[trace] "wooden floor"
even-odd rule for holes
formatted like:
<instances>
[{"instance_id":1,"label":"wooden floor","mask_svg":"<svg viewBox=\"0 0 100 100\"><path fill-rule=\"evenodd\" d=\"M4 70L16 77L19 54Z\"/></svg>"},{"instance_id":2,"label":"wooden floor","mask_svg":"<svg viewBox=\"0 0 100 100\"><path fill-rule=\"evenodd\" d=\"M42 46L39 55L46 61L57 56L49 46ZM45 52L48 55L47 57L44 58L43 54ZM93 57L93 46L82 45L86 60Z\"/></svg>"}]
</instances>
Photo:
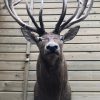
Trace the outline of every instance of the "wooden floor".
<instances>
[{"instance_id":1,"label":"wooden floor","mask_svg":"<svg viewBox=\"0 0 100 100\"><path fill-rule=\"evenodd\" d=\"M71 85L72 91L72 100L100 100L100 0L94 0L94 4L90 14L85 21L82 22L78 24L79 25L80 24L81 28L78 34L73 40L68 42L64 44L64 52L68 65L68 69L69 81ZM23 37L20 30L20 26L13 20L6 9L1 9L0 12L0 100L22 100L23 94L22 96L23 86L23 73L25 62L26 45L26 41ZM62 3L60 2L63 0L45 0L44 9L44 20L46 29L49 31L53 29L55 24L58 19L61 12ZM34 44L31 48L31 59L29 77L28 98L28 100L33 100L33 94L34 84L36 80L36 62L38 53L38 49ZM17 6L16 5L16 10L20 17L26 22L28 22L28 18L27 13L25 9L25 4L23 1L22 3ZM65 17L67 18L72 15L76 8L76 0L69 0L67 14L69 14ZM35 5L34 14L37 21L38 21L38 17L37 19L39 8L39 0L34 0L36 1ZM4 7L3 6L3 0L0 0L0 8Z\"/></svg>"}]
</instances>

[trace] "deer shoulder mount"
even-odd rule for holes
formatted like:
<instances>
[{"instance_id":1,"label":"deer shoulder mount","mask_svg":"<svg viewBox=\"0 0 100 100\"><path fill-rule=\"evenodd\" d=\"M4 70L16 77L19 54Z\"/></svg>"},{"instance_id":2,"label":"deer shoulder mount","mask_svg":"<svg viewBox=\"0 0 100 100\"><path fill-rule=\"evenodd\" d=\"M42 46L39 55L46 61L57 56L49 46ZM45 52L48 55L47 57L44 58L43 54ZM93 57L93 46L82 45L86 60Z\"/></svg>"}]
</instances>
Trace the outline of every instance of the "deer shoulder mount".
<instances>
[{"instance_id":1,"label":"deer shoulder mount","mask_svg":"<svg viewBox=\"0 0 100 100\"><path fill-rule=\"evenodd\" d=\"M35 85L34 92L34 100L71 100L71 91L70 86L68 83L67 67L63 54L63 43L67 41L71 40L75 37L79 30L80 26L76 26L72 28L70 28L68 32L66 32L62 37L60 34L62 31L68 28L74 24L84 20L88 15L91 9L93 4L93 0L77 0L78 5L76 10L72 16L64 22L63 23L66 14L67 2L67 0L63 0L63 3L62 12L58 21L57 22L53 31L48 33L48 32L45 31L42 15L43 11L43 0L41 0L41 6L39 14L39 21L40 25L37 24L29 8L27 1L26 2L26 6L27 12L34 25L34 27L29 25L22 21L15 11L14 6L20 2L22 0L16 0L19 2L14 2L11 0L4 0L5 2L6 7L8 10L10 14L15 20L22 28L21 28L23 35L26 39L28 41L32 43L36 43L38 47L40 52L37 62L37 81ZM39 36L38 36L35 34L33 33L37 33Z\"/></svg>"}]
</instances>

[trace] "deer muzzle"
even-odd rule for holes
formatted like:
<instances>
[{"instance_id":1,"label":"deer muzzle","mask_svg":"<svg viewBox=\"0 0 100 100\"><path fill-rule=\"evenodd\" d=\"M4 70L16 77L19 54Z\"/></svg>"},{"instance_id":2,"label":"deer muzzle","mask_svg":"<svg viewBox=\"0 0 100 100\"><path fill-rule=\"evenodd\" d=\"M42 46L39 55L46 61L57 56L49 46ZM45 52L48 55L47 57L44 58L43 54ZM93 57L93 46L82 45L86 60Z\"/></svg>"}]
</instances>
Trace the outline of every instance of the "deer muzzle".
<instances>
[{"instance_id":1,"label":"deer muzzle","mask_svg":"<svg viewBox=\"0 0 100 100\"><path fill-rule=\"evenodd\" d=\"M58 44L56 42L52 41L50 42L48 42L45 47L45 54L57 54L58 56L60 49L60 48Z\"/></svg>"}]
</instances>

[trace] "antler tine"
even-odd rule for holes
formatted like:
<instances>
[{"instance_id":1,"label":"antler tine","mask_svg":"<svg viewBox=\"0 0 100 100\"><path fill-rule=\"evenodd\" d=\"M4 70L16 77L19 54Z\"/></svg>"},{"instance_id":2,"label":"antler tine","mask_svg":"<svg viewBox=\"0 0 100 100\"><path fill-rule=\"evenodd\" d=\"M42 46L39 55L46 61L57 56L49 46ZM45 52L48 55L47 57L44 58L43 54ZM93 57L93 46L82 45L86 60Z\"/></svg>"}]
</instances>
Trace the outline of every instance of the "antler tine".
<instances>
[{"instance_id":1,"label":"antler tine","mask_svg":"<svg viewBox=\"0 0 100 100\"><path fill-rule=\"evenodd\" d=\"M21 2L23 0L18 0L13 3L14 6Z\"/></svg>"},{"instance_id":2,"label":"antler tine","mask_svg":"<svg viewBox=\"0 0 100 100\"><path fill-rule=\"evenodd\" d=\"M34 18L31 13L31 9L30 11L29 8L27 0L26 1L26 6L27 12L32 21L37 29L39 30L40 29ZM33 2L34 2L34 1L33 0Z\"/></svg>"},{"instance_id":3,"label":"antler tine","mask_svg":"<svg viewBox=\"0 0 100 100\"><path fill-rule=\"evenodd\" d=\"M91 9L93 4L93 0L88 0L87 5L88 7L87 7L87 11L86 12L85 11L84 14L79 17L80 17L72 20L71 23L68 24L64 29L65 29L76 23L77 23L84 20L87 17ZM88 4L89 3L89 4ZM89 5L89 6L88 5Z\"/></svg>"},{"instance_id":4,"label":"antler tine","mask_svg":"<svg viewBox=\"0 0 100 100\"><path fill-rule=\"evenodd\" d=\"M11 4L11 1L13 4L14 6L21 2L23 0L19 0L12 2L12 1L13 0L9 0L9 4ZM4 5L3 8L4 9L7 7Z\"/></svg>"},{"instance_id":5,"label":"antler tine","mask_svg":"<svg viewBox=\"0 0 100 100\"><path fill-rule=\"evenodd\" d=\"M88 0L84 0L84 2L83 2L79 0L78 0L79 2L79 4L81 7L78 11L75 17L78 18L83 14L85 9L87 5Z\"/></svg>"},{"instance_id":6,"label":"antler tine","mask_svg":"<svg viewBox=\"0 0 100 100\"><path fill-rule=\"evenodd\" d=\"M75 11L76 14L72 17L74 18L70 18L70 20L61 25L60 29L60 33L63 29L65 29L76 23L77 23L85 19L88 15L91 9L93 4L93 0L84 0L84 2L83 2L79 0L78 1L78 5L80 5L81 5L81 8L78 6L77 13Z\"/></svg>"},{"instance_id":7,"label":"antler tine","mask_svg":"<svg viewBox=\"0 0 100 100\"><path fill-rule=\"evenodd\" d=\"M43 0L41 0L41 6L39 14L39 20L41 29L44 35L45 31L43 20L42 16L43 14Z\"/></svg>"},{"instance_id":8,"label":"antler tine","mask_svg":"<svg viewBox=\"0 0 100 100\"><path fill-rule=\"evenodd\" d=\"M65 27L76 15L80 7L80 3L78 1L78 6L76 10L72 16L64 23L61 25L59 32L60 32L64 29L62 28Z\"/></svg>"},{"instance_id":9,"label":"antler tine","mask_svg":"<svg viewBox=\"0 0 100 100\"><path fill-rule=\"evenodd\" d=\"M12 17L16 20L16 23L17 21L19 25L30 30L35 32L38 33L37 29L33 28L33 27L28 25L21 20L16 13L14 9L14 4L13 6L12 0L7 1L9 0L4 0L6 6L8 10L8 11Z\"/></svg>"},{"instance_id":10,"label":"antler tine","mask_svg":"<svg viewBox=\"0 0 100 100\"><path fill-rule=\"evenodd\" d=\"M66 13L67 4L67 0L63 0L63 6L61 15L56 25L54 31L53 29L53 33L58 34L60 33L58 33L59 31L60 25L61 25L65 17Z\"/></svg>"}]
</instances>

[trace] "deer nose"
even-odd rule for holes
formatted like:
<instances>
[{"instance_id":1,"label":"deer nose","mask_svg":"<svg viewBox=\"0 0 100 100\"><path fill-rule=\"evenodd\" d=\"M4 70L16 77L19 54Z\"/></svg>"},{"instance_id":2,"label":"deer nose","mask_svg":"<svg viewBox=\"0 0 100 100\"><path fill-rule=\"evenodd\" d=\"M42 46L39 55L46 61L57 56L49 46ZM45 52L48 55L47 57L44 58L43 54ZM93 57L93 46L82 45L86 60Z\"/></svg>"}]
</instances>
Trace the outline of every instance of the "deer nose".
<instances>
[{"instance_id":1,"label":"deer nose","mask_svg":"<svg viewBox=\"0 0 100 100\"><path fill-rule=\"evenodd\" d=\"M58 49L58 45L48 45L47 44L46 49L52 52L54 52Z\"/></svg>"}]
</instances>

